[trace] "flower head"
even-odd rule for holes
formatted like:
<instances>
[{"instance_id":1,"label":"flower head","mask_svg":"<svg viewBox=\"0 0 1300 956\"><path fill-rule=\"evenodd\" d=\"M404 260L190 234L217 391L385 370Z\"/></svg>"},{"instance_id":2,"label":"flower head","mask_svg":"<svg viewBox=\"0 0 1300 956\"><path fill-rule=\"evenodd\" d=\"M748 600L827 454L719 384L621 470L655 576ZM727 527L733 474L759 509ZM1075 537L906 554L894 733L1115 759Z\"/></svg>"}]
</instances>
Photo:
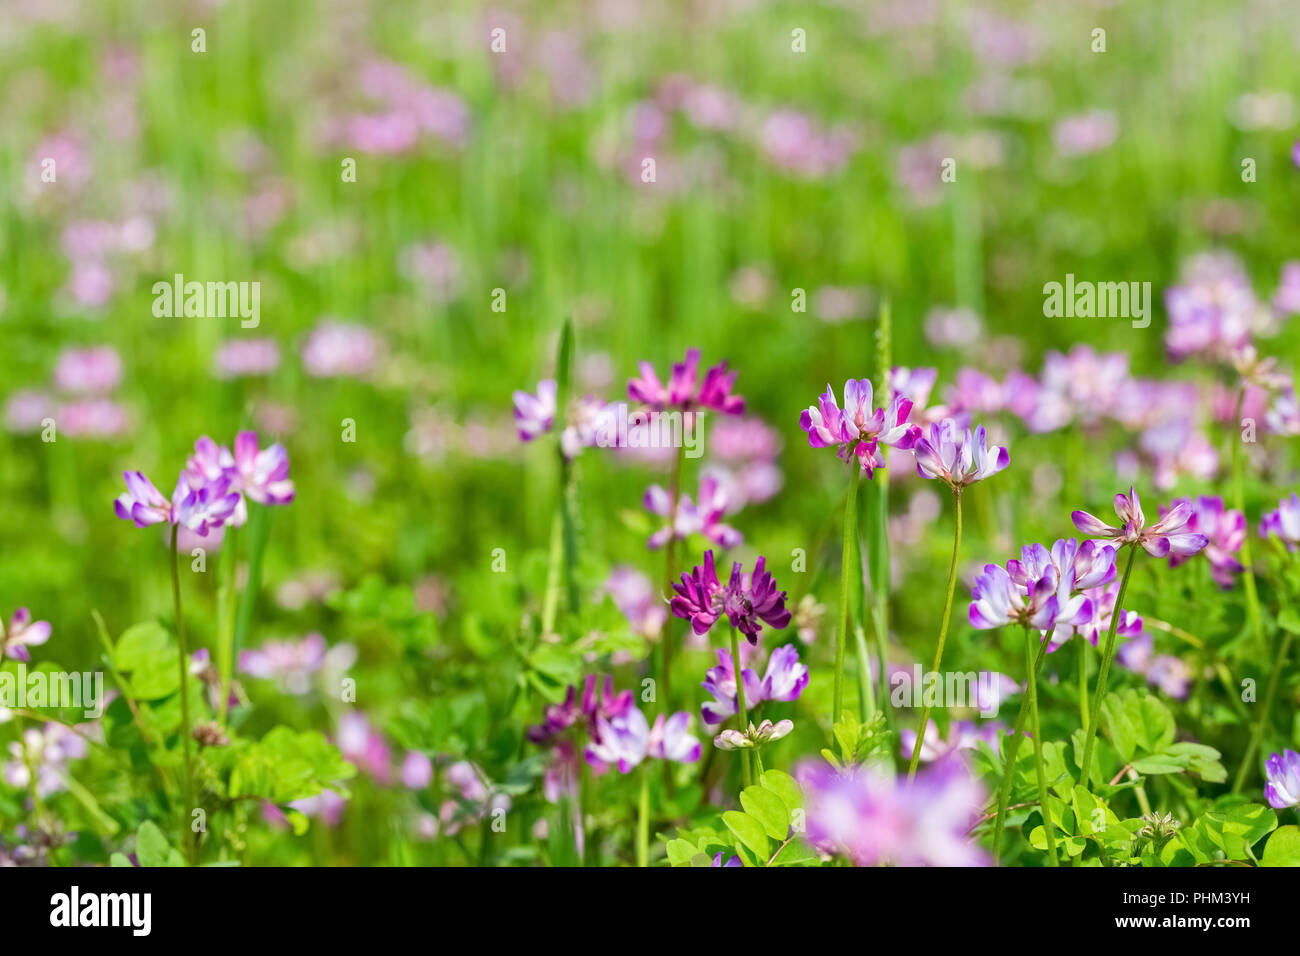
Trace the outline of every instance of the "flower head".
<instances>
[{"instance_id":1,"label":"flower head","mask_svg":"<svg viewBox=\"0 0 1300 956\"><path fill-rule=\"evenodd\" d=\"M6 656L25 662L30 661L29 647L42 645L50 638L51 626L48 621L34 621L30 612L26 607L20 607L15 611L6 629L0 618L0 661Z\"/></svg>"},{"instance_id":2,"label":"flower head","mask_svg":"<svg viewBox=\"0 0 1300 956\"><path fill-rule=\"evenodd\" d=\"M957 489L992 476L1009 466L1009 455L1005 447L996 446L989 450L984 425L977 426L973 432L969 429L961 430L953 418L930 424L928 435L918 439L912 449L919 476L931 479L942 479L953 488Z\"/></svg>"},{"instance_id":3,"label":"flower head","mask_svg":"<svg viewBox=\"0 0 1300 956\"><path fill-rule=\"evenodd\" d=\"M756 644L763 624L779 630L788 626L792 616L785 606L786 592L778 590L773 577L765 568L765 558L760 556L756 561L752 575L744 576L740 562L733 564L731 578L725 587L719 584L714 567L712 550L706 552L704 567L696 566L689 575L683 574L680 582L672 586L677 593L669 605L674 616L690 619L695 634L704 634L724 612L729 620L752 644Z\"/></svg>"},{"instance_id":4,"label":"flower head","mask_svg":"<svg viewBox=\"0 0 1300 956\"><path fill-rule=\"evenodd\" d=\"M1300 753L1286 748L1281 755L1274 753L1266 761L1265 765L1267 781L1264 790L1265 796L1271 806L1278 809L1300 805Z\"/></svg>"},{"instance_id":5,"label":"flower head","mask_svg":"<svg viewBox=\"0 0 1300 956\"><path fill-rule=\"evenodd\" d=\"M1263 516L1260 526L1260 534L1264 537L1276 537L1289 551L1295 551L1300 545L1300 496L1293 492L1290 496L1279 501L1277 508Z\"/></svg>"},{"instance_id":6,"label":"flower head","mask_svg":"<svg viewBox=\"0 0 1300 956\"><path fill-rule=\"evenodd\" d=\"M642 403L654 410L678 409L685 412L707 409L738 416L744 412L744 399L731 393L737 373L728 371L726 361L709 369L697 391L700 350L693 348L687 350L684 361L673 365L668 385L662 384L650 362L639 362L640 375L628 381L628 394L631 399Z\"/></svg>"},{"instance_id":7,"label":"flower head","mask_svg":"<svg viewBox=\"0 0 1300 956\"><path fill-rule=\"evenodd\" d=\"M1207 544L1201 553L1208 559L1214 580L1224 589L1230 589L1235 584L1235 575L1244 569L1242 563L1234 556L1244 544L1246 533L1246 521L1242 512L1226 509L1221 497L1202 496L1195 499L1174 499L1169 509L1159 508L1162 516L1177 505L1185 504L1191 509L1187 524L1188 530L1204 535L1207 539ZM1169 559L1171 569L1189 559L1187 555L1171 553Z\"/></svg>"},{"instance_id":8,"label":"flower head","mask_svg":"<svg viewBox=\"0 0 1300 956\"><path fill-rule=\"evenodd\" d=\"M672 519L672 524L664 527L650 536L646 546L654 551L672 540L685 540L693 534L701 534L722 549L735 547L743 541L741 532L719 520L731 509L731 502L725 488L718 480L717 475L707 474L701 478L698 503L685 493L678 498L675 516L670 494L658 485L650 486L643 498L643 505L650 513L666 519Z\"/></svg>"},{"instance_id":9,"label":"flower head","mask_svg":"<svg viewBox=\"0 0 1300 956\"><path fill-rule=\"evenodd\" d=\"M1088 512L1077 510L1072 513L1072 520L1082 534L1114 541L1121 544L1139 544L1153 557L1162 558L1174 554L1184 558L1196 553L1207 545L1209 540L1206 535L1192 531L1187 526L1193 512L1189 501L1175 502L1159 521L1149 527L1145 526L1145 518L1136 489L1131 487L1129 495L1115 494L1114 506L1121 523L1119 527L1109 526Z\"/></svg>"},{"instance_id":10,"label":"flower head","mask_svg":"<svg viewBox=\"0 0 1300 956\"><path fill-rule=\"evenodd\" d=\"M920 433L920 428L907 422L913 404L911 400L899 394L894 395L887 407L873 408L873 388L869 379L848 380L844 387L844 409L839 409L834 392L829 384L817 404L806 409L800 416L800 427L807 434L811 448L837 446L837 456L846 461L856 454L862 474L870 478L875 468L884 467L885 460L879 449L880 444L906 449L912 447Z\"/></svg>"}]
</instances>

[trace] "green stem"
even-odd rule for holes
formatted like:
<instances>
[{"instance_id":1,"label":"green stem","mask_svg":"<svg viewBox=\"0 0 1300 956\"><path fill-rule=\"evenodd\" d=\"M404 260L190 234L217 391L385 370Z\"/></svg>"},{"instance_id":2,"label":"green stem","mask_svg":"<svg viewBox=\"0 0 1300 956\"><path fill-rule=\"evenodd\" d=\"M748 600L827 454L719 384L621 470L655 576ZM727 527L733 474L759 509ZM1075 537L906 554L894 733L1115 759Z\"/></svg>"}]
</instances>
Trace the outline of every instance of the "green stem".
<instances>
[{"instance_id":1,"label":"green stem","mask_svg":"<svg viewBox=\"0 0 1300 956\"><path fill-rule=\"evenodd\" d=\"M176 631L179 649L178 661L182 717L181 730L183 753L184 790L186 805L183 823L188 831L189 815L194 809L193 779L191 768L191 725L189 699L189 679L188 668L189 662L180 588L178 542L179 524L174 524L172 528L171 543L172 556L171 569L172 586L174 602ZM197 862L194 836L192 832L184 840L192 866Z\"/></svg>"},{"instance_id":2,"label":"green stem","mask_svg":"<svg viewBox=\"0 0 1300 956\"><path fill-rule=\"evenodd\" d=\"M665 548L665 568L666 596L672 598L677 544L676 521L680 499L681 475L684 445L674 455L670 479L670 491L669 538ZM663 713L671 712L671 675L673 656L673 617L670 613L665 618L662 629L661 648L663 695Z\"/></svg>"},{"instance_id":3,"label":"green stem","mask_svg":"<svg viewBox=\"0 0 1300 956\"><path fill-rule=\"evenodd\" d=\"M1088 725L1088 714L1089 710L1088 701L1087 674L1088 670L1087 649L1088 644L1082 640L1078 640L1078 688L1081 725L1086 732Z\"/></svg>"},{"instance_id":4,"label":"green stem","mask_svg":"<svg viewBox=\"0 0 1300 956\"><path fill-rule=\"evenodd\" d=\"M749 725L748 716L744 693L742 670L739 648L738 630L733 626L731 630L731 648L737 695L737 704L740 721L740 730L742 734L747 734ZM753 783L746 748L737 751L741 764L743 786L748 787Z\"/></svg>"},{"instance_id":5,"label":"green stem","mask_svg":"<svg viewBox=\"0 0 1300 956\"><path fill-rule=\"evenodd\" d=\"M1084 729L1084 744L1081 768L1080 782L1086 789L1089 785L1090 773L1101 709L1106 692L1109 671L1116 649L1116 636L1119 620L1123 614L1124 600L1138 549L1137 543L1129 543L1129 553L1116 602L1113 611L1100 667L1090 716Z\"/></svg>"},{"instance_id":6,"label":"green stem","mask_svg":"<svg viewBox=\"0 0 1300 956\"><path fill-rule=\"evenodd\" d=\"M237 529L230 525L223 540L222 555L225 577L219 596L219 635L218 664L220 680L219 723L226 727L230 687L232 678L234 635L237 600Z\"/></svg>"},{"instance_id":7,"label":"green stem","mask_svg":"<svg viewBox=\"0 0 1300 956\"><path fill-rule=\"evenodd\" d=\"M542 616L542 634L548 635L553 633L560 592L560 567L562 560L562 517L558 506L552 520L549 548L547 581Z\"/></svg>"},{"instance_id":8,"label":"green stem","mask_svg":"<svg viewBox=\"0 0 1300 956\"><path fill-rule=\"evenodd\" d=\"M859 714L860 722L865 723L873 717L876 712L876 700L869 668L869 656L865 636L860 623L855 629L855 642L858 661L860 700Z\"/></svg>"},{"instance_id":9,"label":"green stem","mask_svg":"<svg viewBox=\"0 0 1300 956\"><path fill-rule=\"evenodd\" d=\"M1262 646L1264 642L1264 634L1261 610L1257 593L1255 576L1251 554L1251 536L1248 532L1243 540L1240 552L1240 560L1244 567L1243 579L1249 617L1255 638ZM1234 506L1237 511L1244 515L1244 498L1242 452L1242 441L1239 433L1234 433L1232 439L1232 467ZM1240 427L1241 414L1246 394L1247 385L1243 384L1237 400L1234 428Z\"/></svg>"},{"instance_id":10,"label":"green stem","mask_svg":"<svg viewBox=\"0 0 1300 956\"><path fill-rule=\"evenodd\" d=\"M639 794L636 851L637 867L644 868L648 866L649 828L649 766L644 764L640 771L640 790Z\"/></svg>"},{"instance_id":11,"label":"green stem","mask_svg":"<svg viewBox=\"0 0 1300 956\"><path fill-rule=\"evenodd\" d=\"M1286 664L1289 651L1294 634L1290 630L1284 631L1273 666L1263 702L1260 717L1253 730L1245 752L1241 760L1236 774L1231 792L1235 794L1240 792L1253 767L1254 759L1269 724L1269 717L1277 690L1280 676Z\"/></svg>"},{"instance_id":12,"label":"green stem","mask_svg":"<svg viewBox=\"0 0 1300 956\"><path fill-rule=\"evenodd\" d=\"M881 471L874 483L876 487L876 506L873 512L869 543L869 566L873 595L873 620L878 663L877 683L880 706L888 721L891 710L884 705L888 698L888 674L886 665L888 636L888 599L890 579L890 559L887 527L888 515L889 474L887 469ZM885 457L885 449L880 447L880 455Z\"/></svg>"},{"instance_id":13,"label":"green stem","mask_svg":"<svg viewBox=\"0 0 1300 956\"><path fill-rule=\"evenodd\" d=\"M850 465L852 476L845 500L842 552L842 565L839 624L836 633L835 663L831 728L840 719L842 711L845 655L850 621L850 594L855 571L853 558L857 519L857 500L861 474L857 459L851 455ZM738 683L740 672L738 668L736 672ZM860 563L856 570L860 575Z\"/></svg>"},{"instance_id":14,"label":"green stem","mask_svg":"<svg viewBox=\"0 0 1300 956\"><path fill-rule=\"evenodd\" d=\"M949 624L953 599L962 532L962 520L961 491L960 487L954 487L955 517L955 528L953 549L948 577L946 596L937 647L931 672L937 675L940 670ZM912 757L910 762L908 780L914 779L919 765L920 755L932 707L926 705L923 710Z\"/></svg>"},{"instance_id":15,"label":"green stem","mask_svg":"<svg viewBox=\"0 0 1300 956\"><path fill-rule=\"evenodd\" d=\"M1035 768L1039 794L1040 808L1049 855L1050 865L1054 867L1059 866L1055 847L1054 828L1052 823L1042 751L1042 736L1040 727L1037 694L1037 678L1035 662L1035 632L1026 626L1026 667L1028 675L1028 692L1027 697L1029 705L1032 738L1035 760ZM1038 644L1047 643L1040 638Z\"/></svg>"},{"instance_id":16,"label":"green stem","mask_svg":"<svg viewBox=\"0 0 1300 956\"><path fill-rule=\"evenodd\" d=\"M1022 730L1029 711L1028 695L1022 701L1010 736L1005 742L1004 771L998 797L993 840L993 851L996 859L999 853L1001 837L1005 824L1005 816L1014 774L1014 769L1019 747L1023 739ZM1042 641L1032 667L1032 673L1036 676L1046 656L1047 641Z\"/></svg>"}]
</instances>

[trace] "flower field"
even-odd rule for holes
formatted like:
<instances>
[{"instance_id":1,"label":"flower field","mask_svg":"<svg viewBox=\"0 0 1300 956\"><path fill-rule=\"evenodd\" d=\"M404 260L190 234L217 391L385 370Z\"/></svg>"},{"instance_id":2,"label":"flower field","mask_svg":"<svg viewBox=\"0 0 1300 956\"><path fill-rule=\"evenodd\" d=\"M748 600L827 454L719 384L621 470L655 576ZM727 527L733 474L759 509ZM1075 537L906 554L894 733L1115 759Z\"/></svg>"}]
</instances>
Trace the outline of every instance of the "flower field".
<instances>
[{"instance_id":1,"label":"flower field","mask_svg":"<svg viewBox=\"0 0 1300 956\"><path fill-rule=\"evenodd\" d=\"M886 0L868 3L380 0L6 0L0 16L0 495L0 866L893 867L1300 867L1300 243L1300 19L1289 0L1084 0L1071 4Z\"/></svg>"}]
</instances>

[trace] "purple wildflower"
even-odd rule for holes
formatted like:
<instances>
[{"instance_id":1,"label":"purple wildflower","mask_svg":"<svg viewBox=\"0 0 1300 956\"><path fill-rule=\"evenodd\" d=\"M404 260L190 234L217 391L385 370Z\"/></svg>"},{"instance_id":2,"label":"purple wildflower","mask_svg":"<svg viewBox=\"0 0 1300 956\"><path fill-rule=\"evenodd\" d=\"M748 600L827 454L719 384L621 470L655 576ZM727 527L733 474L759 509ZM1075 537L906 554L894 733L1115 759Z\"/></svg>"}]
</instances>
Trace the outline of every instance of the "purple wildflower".
<instances>
[{"instance_id":1,"label":"purple wildflower","mask_svg":"<svg viewBox=\"0 0 1300 956\"><path fill-rule=\"evenodd\" d=\"M687 350L684 361L673 365L668 385L661 383L652 365L644 361L639 363L640 376L628 380L628 396L656 411L674 408L684 411L713 410L729 415L739 415L744 413L744 399L731 393L737 373L728 371L725 361L707 371L703 382L697 391L697 384L700 350L692 348Z\"/></svg>"},{"instance_id":2,"label":"purple wildflower","mask_svg":"<svg viewBox=\"0 0 1300 956\"><path fill-rule=\"evenodd\" d=\"M1300 545L1300 497L1293 491L1289 497L1280 500L1276 509L1265 514L1261 520L1260 533L1263 537L1275 537L1290 551L1295 551Z\"/></svg>"},{"instance_id":3,"label":"purple wildflower","mask_svg":"<svg viewBox=\"0 0 1300 956\"><path fill-rule=\"evenodd\" d=\"M50 638L51 626L48 621L34 621L30 612L26 607L20 607L15 611L6 629L0 618L0 660L7 656L16 660L26 662L30 661L29 647L42 645Z\"/></svg>"},{"instance_id":4,"label":"purple wildflower","mask_svg":"<svg viewBox=\"0 0 1300 956\"><path fill-rule=\"evenodd\" d=\"M516 390L513 395L515 409L514 414L516 426L520 440L525 442L532 441L552 428L557 411L557 385L553 379L543 379L538 384L536 394Z\"/></svg>"},{"instance_id":5,"label":"purple wildflower","mask_svg":"<svg viewBox=\"0 0 1300 956\"><path fill-rule=\"evenodd\" d=\"M988 448L984 425L978 425L972 434L970 429L961 430L953 418L931 424L927 436L918 439L912 448L919 476L930 479L942 479L954 489L958 489L996 474L1009 466L1009 455L1005 447Z\"/></svg>"},{"instance_id":6,"label":"purple wildflower","mask_svg":"<svg viewBox=\"0 0 1300 956\"><path fill-rule=\"evenodd\" d=\"M1273 808L1280 809L1300 805L1300 754L1290 749L1285 749L1281 755L1275 753L1270 755L1265 764L1267 781L1264 790L1265 797Z\"/></svg>"},{"instance_id":7,"label":"purple wildflower","mask_svg":"<svg viewBox=\"0 0 1300 956\"><path fill-rule=\"evenodd\" d=\"M773 577L765 570L765 558L760 555L755 564L753 574L746 580L740 562L734 563L730 580L725 587L719 584L715 571L713 553L711 549L705 555L703 567L697 565L689 575L683 574L680 583L674 583L673 587L677 594L670 602L670 609L675 616L690 619L695 634L704 634L724 612L733 626L741 631L752 644L756 644L763 623L780 631L790 623L791 612L785 608L786 592L778 590Z\"/></svg>"},{"instance_id":8,"label":"purple wildflower","mask_svg":"<svg viewBox=\"0 0 1300 956\"><path fill-rule=\"evenodd\" d=\"M725 490L714 475L705 474L701 479L698 504L687 494L680 495L675 515L673 517L671 496L659 485L650 486L643 498L643 505L649 512L665 519L675 517L672 526L666 526L651 535L646 546L652 550L662 547L672 539L686 540L693 534L701 534L719 547L725 549L736 547L743 539L740 532L719 520L729 509L731 505Z\"/></svg>"},{"instance_id":9,"label":"purple wildflower","mask_svg":"<svg viewBox=\"0 0 1300 956\"><path fill-rule=\"evenodd\" d=\"M1243 570L1243 565L1234 555L1244 544L1246 533L1246 519L1240 511L1226 509L1221 497L1202 496L1196 499L1174 499L1170 508L1186 503L1192 511L1186 526L1190 530L1204 535L1209 541L1202 552L1210 563L1214 580L1225 590L1234 586L1236 574ZM1171 554L1169 560L1171 569L1189 559L1187 555ZM1167 509L1162 507L1159 512L1164 515Z\"/></svg>"},{"instance_id":10,"label":"purple wildflower","mask_svg":"<svg viewBox=\"0 0 1300 956\"><path fill-rule=\"evenodd\" d=\"M1122 524L1118 527L1109 526L1091 514L1080 510L1072 512L1072 521L1082 533L1122 544L1140 544L1152 557L1163 558L1171 554L1186 557L1196 553L1205 547L1209 540L1206 536L1189 530L1188 524L1192 511L1190 503L1185 500L1176 503L1154 524L1147 528L1138 493L1131 487L1129 495L1115 494L1114 506Z\"/></svg>"},{"instance_id":11,"label":"purple wildflower","mask_svg":"<svg viewBox=\"0 0 1300 956\"><path fill-rule=\"evenodd\" d=\"M920 434L920 428L907 422L913 402L902 395L894 395L887 407L873 409L873 388L869 379L849 380L844 385L844 409L840 410L830 384L815 406L811 406L800 415L800 427L808 435L809 445L814 448L836 446L838 456L845 461L855 454L863 474L870 478L875 468L884 467L885 461L879 450L879 444L906 449L912 448Z\"/></svg>"}]
</instances>

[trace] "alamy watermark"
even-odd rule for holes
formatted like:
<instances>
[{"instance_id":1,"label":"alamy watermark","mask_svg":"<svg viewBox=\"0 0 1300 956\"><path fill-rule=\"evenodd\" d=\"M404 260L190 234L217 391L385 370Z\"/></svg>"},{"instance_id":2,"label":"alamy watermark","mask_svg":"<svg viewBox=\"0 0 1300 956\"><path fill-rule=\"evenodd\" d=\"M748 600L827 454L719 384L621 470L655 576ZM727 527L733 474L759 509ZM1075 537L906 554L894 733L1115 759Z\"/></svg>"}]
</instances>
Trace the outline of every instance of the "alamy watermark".
<instances>
[{"instance_id":1,"label":"alamy watermark","mask_svg":"<svg viewBox=\"0 0 1300 956\"><path fill-rule=\"evenodd\" d=\"M257 328L260 323L260 282L254 281L203 282L193 281L186 282L183 273L176 273L172 282L161 281L154 283L151 290L154 297L152 312L155 317L211 317L216 318L239 317L243 328Z\"/></svg>"},{"instance_id":2,"label":"alamy watermark","mask_svg":"<svg viewBox=\"0 0 1300 956\"><path fill-rule=\"evenodd\" d=\"M102 672L28 671L25 663L19 661L12 670L0 671L0 710L68 709L82 709L87 720L102 717L104 704L104 676Z\"/></svg>"},{"instance_id":3,"label":"alamy watermark","mask_svg":"<svg viewBox=\"0 0 1300 956\"><path fill-rule=\"evenodd\" d=\"M1005 678L997 672L923 672L921 664L916 663L911 670L898 670L890 675L890 703L897 708L977 708L982 717L990 718L998 715L1002 697L1006 696Z\"/></svg>"},{"instance_id":4,"label":"alamy watermark","mask_svg":"<svg viewBox=\"0 0 1300 956\"><path fill-rule=\"evenodd\" d=\"M703 456L703 412L662 411L639 409L629 411L628 404L620 402L606 405L591 423L594 445L603 448L655 449L668 448L683 448L685 458L693 459Z\"/></svg>"},{"instance_id":5,"label":"alamy watermark","mask_svg":"<svg viewBox=\"0 0 1300 956\"><path fill-rule=\"evenodd\" d=\"M1052 318L1130 318L1133 328L1146 328L1151 324L1151 282L1076 282L1072 273L1066 275L1064 284L1053 281L1043 285L1044 302L1043 315Z\"/></svg>"}]
</instances>

